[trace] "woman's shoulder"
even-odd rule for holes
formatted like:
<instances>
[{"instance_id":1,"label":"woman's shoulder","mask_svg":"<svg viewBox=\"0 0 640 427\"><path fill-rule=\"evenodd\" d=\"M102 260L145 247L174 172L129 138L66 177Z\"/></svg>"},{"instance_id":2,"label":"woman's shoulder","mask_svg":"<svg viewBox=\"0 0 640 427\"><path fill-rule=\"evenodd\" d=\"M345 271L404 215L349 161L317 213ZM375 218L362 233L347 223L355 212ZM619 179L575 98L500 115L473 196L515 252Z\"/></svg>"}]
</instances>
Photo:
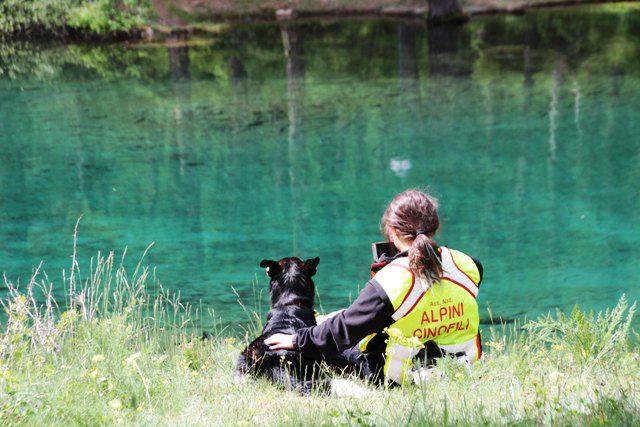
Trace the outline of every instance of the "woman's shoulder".
<instances>
[{"instance_id":1,"label":"woman's shoulder","mask_svg":"<svg viewBox=\"0 0 640 427\"><path fill-rule=\"evenodd\" d=\"M467 275L478 285L479 285L482 280L483 272L483 267L480 261L476 258L456 249L446 248L451 254L451 258L457 268Z\"/></svg>"},{"instance_id":2,"label":"woman's shoulder","mask_svg":"<svg viewBox=\"0 0 640 427\"><path fill-rule=\"evenodd\" d=\"M373 278L382 279L391 278L395 280L402 278L409 278L414 277L409 266L409 259L405 256L397 258L392 261L380 270L378 272Z\"/></svg>"},{"instance_id":3,"label":"woman's shoulder","mask_svg":"<svg viewBox=\"0 0 640 427\"><path fill-rule=\"evenodd\" d=\"M412 287L415 282L415 278L409 267L409 262L406 256L394 260L388 264L374 275L372 281L373 281L380 285L391 301L395 305L396 300L402 296Z\"/></svg>"},{"instance_id":4,"label":"woman's shoulder","mask_svg":"<svg viewBox=\"0 0 640 427\"><path fill-rule=\"evenodd\" d=\"M383 268L373 277L372 281L382 288L382 289L392 303L396 310L406 294L413 286L415 282L414 276L409 268L407 257L403 257L395 260L390 263Z\"/></svg>"}]
</instances>

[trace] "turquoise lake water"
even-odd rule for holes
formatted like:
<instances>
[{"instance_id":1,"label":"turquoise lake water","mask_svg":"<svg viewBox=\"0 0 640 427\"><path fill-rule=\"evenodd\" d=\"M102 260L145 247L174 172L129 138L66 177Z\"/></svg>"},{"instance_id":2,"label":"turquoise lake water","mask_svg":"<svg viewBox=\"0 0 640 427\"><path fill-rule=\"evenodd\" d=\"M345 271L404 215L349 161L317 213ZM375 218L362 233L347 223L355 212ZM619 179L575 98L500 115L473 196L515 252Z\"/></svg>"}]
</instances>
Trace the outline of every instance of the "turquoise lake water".
<instances>
[{"instance_id":1,"label":"turquoise lake water","mask_svg":"<svg viewBox=\"0 0 640 427\"><path fill-rule=\"evenodd\" d=\"M155 243L145 263L156 268L161 283L233 324L246 321L231 287L250 302L254 282L266 290L266 277L258 265L262 258L321 256L316 282L325 311L346 306L369 277L370 242L380 240L378 222L388 200L408 187L428 188L441 202L442 229L437 241L481 259L486 272L479 299L481 307L505 318L532 317L559 308L611 308L623 293L640 300L640 9L617 13L597 8L541 11L524 15L478 18L461 27L430 27L414 21L311 21L300 25L256 24L221 26L215 34L187 37L177 35L165 43L100 45L5 42L0 47L0 269L9 279L23 283L41 259L60 296L63 289L61 270L70 266L73 226L80 215L79 248L82 269L97 251L127 251L132 265L151 242Z\"/></svg>"}]
</instances>

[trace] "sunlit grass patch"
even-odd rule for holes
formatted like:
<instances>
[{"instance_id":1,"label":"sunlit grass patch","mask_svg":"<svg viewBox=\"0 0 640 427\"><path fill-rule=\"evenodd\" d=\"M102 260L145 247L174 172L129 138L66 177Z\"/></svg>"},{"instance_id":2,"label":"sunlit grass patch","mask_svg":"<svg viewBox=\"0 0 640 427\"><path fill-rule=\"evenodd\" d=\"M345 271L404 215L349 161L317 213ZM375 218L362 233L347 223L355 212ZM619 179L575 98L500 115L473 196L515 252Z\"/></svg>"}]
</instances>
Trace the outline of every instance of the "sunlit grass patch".
<instances>
[{"instance_id":1,"label":"sunlit grass patch","mask_svg":"<svg viewBox=\"0 0 640 427\"><path fill-rule=\"evenodd\" d=\"M39 269L25 289L19 290L8 282L9 296L3 300L7 318L0 334L0 423L7 425L93 425L108 424L137 425L363 425L522 424L526 425L615 424L635 424L640 416L640 360L637 342L630 327L635 308L623 298L614 309L595 315L575 309L571 314L548 315L530 323L496 326L485 338L485 356L471 368L444 358L426 383L402 388L374 388L368 397L361 399L301 395L276 388L267 381L235 377L234 370L236 358L252 334L240 338L213 331L206 340L201 338L196 311L162 288L155 296L146 289L151 276L141 264L131 274L110 255L97 257L87 275L82 275L77 264L65 277L67 301L58 303L51 297L51 285ZM250 315L257 322L260 316Z\"/></svg>"}]
</instances>

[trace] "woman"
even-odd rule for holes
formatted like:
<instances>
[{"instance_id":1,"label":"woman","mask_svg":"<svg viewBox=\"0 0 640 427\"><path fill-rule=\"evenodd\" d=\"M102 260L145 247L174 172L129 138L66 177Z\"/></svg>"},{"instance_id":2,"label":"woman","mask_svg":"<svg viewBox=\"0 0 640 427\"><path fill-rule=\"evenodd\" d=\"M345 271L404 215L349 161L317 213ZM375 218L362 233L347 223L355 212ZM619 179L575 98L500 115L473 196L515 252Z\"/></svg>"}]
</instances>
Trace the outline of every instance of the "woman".
<instances>
[{"instance_id":1,"label":"woman","mask_svg":"<svg viewBox=\"0 0 640 427\"><path fill-rule=\"evenodd\" d=\"M407 190L396 196L388 206L381 221L384 233L400 252L370 280L352 305L317 326L298 330L295 335L275 334L265 341L272 349L297 349L306 356L318 360L346 357L350 363L360 368L364 375L377 380L385 379L400 383L412 378L418 381L417 372L411 368L416 356L428 365L434 363L434 358L449 355L471 363L481 357L478 309L476 299L483 272L480 262L461 252L438 246L433 238L439 227L436 198L417 190Z\"/></svg>"}]
</instances>

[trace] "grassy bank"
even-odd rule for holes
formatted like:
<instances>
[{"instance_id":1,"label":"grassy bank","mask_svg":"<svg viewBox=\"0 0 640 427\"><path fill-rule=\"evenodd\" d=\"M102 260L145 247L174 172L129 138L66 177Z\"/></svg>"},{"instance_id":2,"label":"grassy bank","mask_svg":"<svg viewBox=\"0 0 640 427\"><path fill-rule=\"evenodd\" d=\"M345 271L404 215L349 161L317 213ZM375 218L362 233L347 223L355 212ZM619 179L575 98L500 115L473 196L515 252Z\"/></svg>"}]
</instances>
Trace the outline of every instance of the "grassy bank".
<instances>
[{"instance_id":1,"label":"grassy bank","mask_svg":"<svg viewBox=\"0 0 640 427\"><path fill-rule=\"evenodd\" d=\"M153 274L142 266L128 273L112 255L97 258L88 272L76 266L64 275L67 303L52 300L49 278L39 269L21 291L8 282L9 294L2 300L7 314L0 336L0 425L86 425L109 424L138 425L384 425L501 424L544 425L595 424L635 424L640 417L640 347L629 326L634 310L623 298L613 310L594 316L576 310L569 316L559 314L522 325L496 326L485 340L486 357L471 370L444 359L429 382L400 389L371 388L371 395L365 399L305 396L277 389L264 381L235 379L233 371L237 354L260 326L259 315L252 318L245 337L225 336L224 331L210 329L211 339L200 340L199 313L160 287L152 296L147 288Z\"/></svg>"},{"instance_id":2,"label":"grassy bank","mask_svg":"<svg viewBox=\"0 0 640 427\"><path fill-rule=\"evenodd\" d=\"M24 36L40 35L66 37L97 37L112 38L139 37L146 27L154 24L156 16L149 0L33 0L29 1L17 0L5 0L0 3L0 34Z\"/></svg>"}]
</instances>

